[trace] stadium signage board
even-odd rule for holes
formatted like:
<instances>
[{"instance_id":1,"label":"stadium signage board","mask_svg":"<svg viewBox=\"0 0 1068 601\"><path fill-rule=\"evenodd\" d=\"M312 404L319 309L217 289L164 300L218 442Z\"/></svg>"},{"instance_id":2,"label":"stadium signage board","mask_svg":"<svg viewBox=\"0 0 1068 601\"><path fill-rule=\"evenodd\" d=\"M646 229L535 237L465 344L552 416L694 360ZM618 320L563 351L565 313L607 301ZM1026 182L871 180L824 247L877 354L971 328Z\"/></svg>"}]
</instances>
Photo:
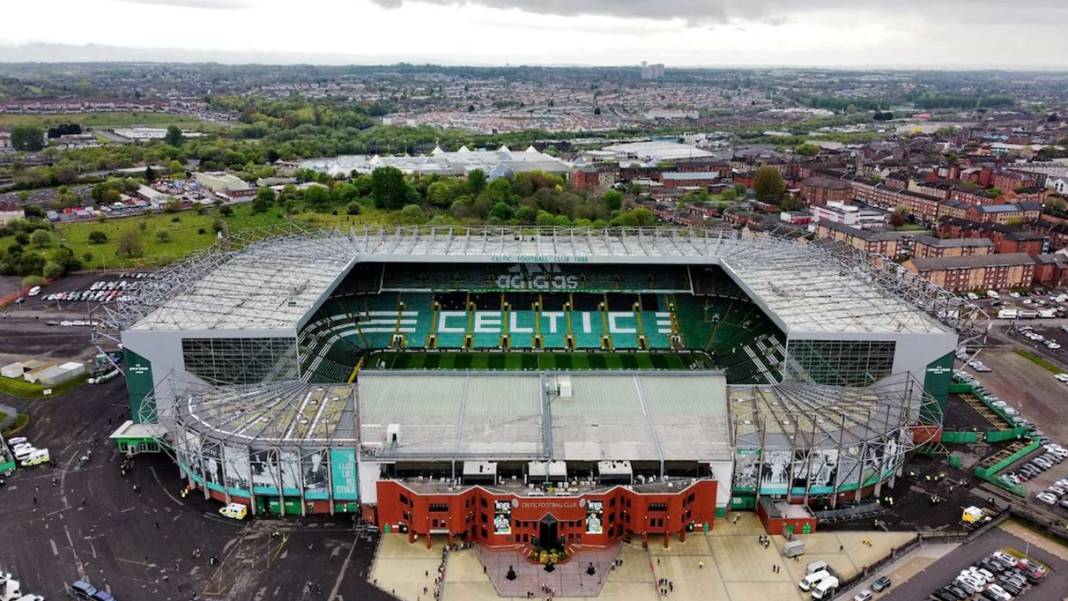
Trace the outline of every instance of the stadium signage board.
<instances>
[{"instance_id":1,"label":"stadium signage board","mask_svg":"<svg viewBox=\"0 0 1068 601\"><path fill-rule=\"evenodd\" d=\"M590 257L582 255L495 255L490 258L492 263L590 263Z\"/></svg>"}]
</instances>

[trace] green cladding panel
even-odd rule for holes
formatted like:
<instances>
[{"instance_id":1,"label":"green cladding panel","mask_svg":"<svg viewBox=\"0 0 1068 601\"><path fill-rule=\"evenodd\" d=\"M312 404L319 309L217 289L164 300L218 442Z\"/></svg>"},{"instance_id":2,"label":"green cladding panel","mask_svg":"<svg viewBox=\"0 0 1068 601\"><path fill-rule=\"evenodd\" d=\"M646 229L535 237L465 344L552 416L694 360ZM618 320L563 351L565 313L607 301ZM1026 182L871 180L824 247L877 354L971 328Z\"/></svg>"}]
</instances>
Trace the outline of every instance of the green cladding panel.
<instances>
[{"instance_id":1,"label":"green cladding panel","mask_svg":"<svg viewBox=\"0 0 1068 601\"><path fill-rule=\"evenodd\" d=\"M131 419L136 423L141 422L143 415L154 415L155 410L142 412L142 406L146 398L152 391L154 387L151 362L138 354L128 349L124 349L124 359L126 367L126 377L131 415Z\"/></svg>"},{"instance_id":2,"label":"green cladding panel","mask_svg":"<svg viewBox=\"0 0 1068 601\"><path fill-rule=\"evenodd\" d=\"M925 390L944 408L947 401L948 395L953 373L954 353L947 353L946 355L928 364L926 368L924 383Z\"/></svg>"}]
</instances>

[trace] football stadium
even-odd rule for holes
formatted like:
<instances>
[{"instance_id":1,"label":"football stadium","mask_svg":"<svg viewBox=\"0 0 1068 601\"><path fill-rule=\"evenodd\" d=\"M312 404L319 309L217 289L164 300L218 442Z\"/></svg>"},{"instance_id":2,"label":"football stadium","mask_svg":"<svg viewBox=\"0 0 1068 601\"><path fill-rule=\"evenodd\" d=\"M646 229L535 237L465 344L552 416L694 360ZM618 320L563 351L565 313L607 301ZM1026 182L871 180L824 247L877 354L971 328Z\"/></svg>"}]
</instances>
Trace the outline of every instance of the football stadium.
<instances>
[{"instance_id":1,"label":"football stadium","mask_svg":"<svg viewBox=\"0 0 1068 601\"><path fill-rule=\"evenodd\" d=\"M631 228L625 229L405 227L340 230L277 229L234 237L161 272L120 304L95 315L99 334L122 344L133 420L154 426L190 487L221 501L246 503L255 514L357 513L384 531L447 537L489 545L566 551L612 544L623 536L676 535L708 527L728 510L759 510L762 502L832 508L860 502L894 479L912 451L936 439L959 334L970 329L972 306L887 262L873 262L853 249L807 242L774 232L722 229Z\"/></svg>"}]
</instances>

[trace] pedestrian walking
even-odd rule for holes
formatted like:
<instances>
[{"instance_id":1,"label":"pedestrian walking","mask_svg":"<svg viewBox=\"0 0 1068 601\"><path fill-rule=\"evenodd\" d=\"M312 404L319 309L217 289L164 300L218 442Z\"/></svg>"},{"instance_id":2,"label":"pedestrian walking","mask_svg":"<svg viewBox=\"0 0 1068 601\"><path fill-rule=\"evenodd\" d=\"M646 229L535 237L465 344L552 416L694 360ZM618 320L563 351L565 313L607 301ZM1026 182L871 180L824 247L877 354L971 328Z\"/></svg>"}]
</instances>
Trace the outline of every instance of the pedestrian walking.
<instances>
[{"instance_id":1,"label":"pedestrian walking","mask_svg":"<svg viewBox=\"0 0 1068 601\"><path fill-rule=\"evenodd\" d=\"M33 505L35 506L37 503L37 498L35 495L33 498Z\"/></svg>"}]
</instances>

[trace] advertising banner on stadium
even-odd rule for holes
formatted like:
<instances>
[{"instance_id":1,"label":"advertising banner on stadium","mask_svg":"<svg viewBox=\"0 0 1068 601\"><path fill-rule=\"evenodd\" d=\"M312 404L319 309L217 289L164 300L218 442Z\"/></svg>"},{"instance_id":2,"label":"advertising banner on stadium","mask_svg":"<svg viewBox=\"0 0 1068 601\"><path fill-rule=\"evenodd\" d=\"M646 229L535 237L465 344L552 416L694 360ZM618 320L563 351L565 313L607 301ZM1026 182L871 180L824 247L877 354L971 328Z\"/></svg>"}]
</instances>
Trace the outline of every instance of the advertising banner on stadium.
<instances>
[{"instance_id":1,"label":"advertising banner on stadium","mask_svg":"<svg viewBox=\"0 0 1068 601\"><path fill-rule=\"evenodd\" d=\"M330 449L330 462L332 481L332 492L334 500L349 500L354 501L358 498L355 449Z\"/></svg>"},{"instance_id":2,"label":"advertising banner on stadium","mask_svg":"<svg viewBox=\"0 0 1068 601\"><path fill-rule=\"evenodd\" d=\"M326 449L308 454L302 458L302 466L304 489L304 498L309 499L329 499L329 478Z\"/></svg>"},{"instance_id":3,"label":"advertising banner on stadium","mask_svg":"<svg viewBox=\"0 0 1068 601\"><path fill-rule=\"evenodd\" d=\"M493 524L494 534L501 535L508 535L512 533L511 524L511 514L512 506L511 501L501 501L499 500L494 502L494 515Z\"/></svg>"},{"instance_id":4,"label":"advertising banner on stadium","mask_svg":"<svg viewBox=\"0 0 1068 601\"><path fill-rule=\"evenodd\" d=\"M250 466L247 448L227 445L223 448L224 454L224 468L226 479L226 484L231 494L249 495L250 489Z\"/></svg>"},{"instance_id":5,"label":"advertising banner on stadium","mask_svg":"<svg viewBox=\"0 0 1068 601\"><path fill-rule=\"evenodd\" d=\"M591 534L603 534L604 504L603 500L587 500L586 533Z\"/></svg>"}]
</instances>

